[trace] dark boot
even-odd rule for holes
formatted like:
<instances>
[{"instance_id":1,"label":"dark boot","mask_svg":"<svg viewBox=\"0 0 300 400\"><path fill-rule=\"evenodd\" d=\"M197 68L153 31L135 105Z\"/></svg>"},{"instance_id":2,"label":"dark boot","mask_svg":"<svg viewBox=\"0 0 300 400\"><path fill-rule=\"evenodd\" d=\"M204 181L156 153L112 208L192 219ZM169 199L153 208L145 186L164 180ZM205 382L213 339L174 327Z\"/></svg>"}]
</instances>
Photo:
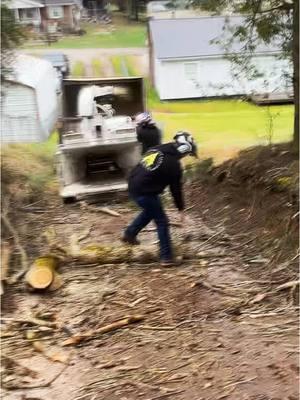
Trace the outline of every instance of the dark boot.
<instances>
[{"instance_id":1,"label":"dark boot","mask_svg":"<svg viewBox=\"0 0 300 400\"><path fill-rule=\"evenodd\" d=\"M140 241L135 237L131 237L125 234L121 239L122 242L127 244L134 245L140 245Z\"/></svg>"}]
</instances>

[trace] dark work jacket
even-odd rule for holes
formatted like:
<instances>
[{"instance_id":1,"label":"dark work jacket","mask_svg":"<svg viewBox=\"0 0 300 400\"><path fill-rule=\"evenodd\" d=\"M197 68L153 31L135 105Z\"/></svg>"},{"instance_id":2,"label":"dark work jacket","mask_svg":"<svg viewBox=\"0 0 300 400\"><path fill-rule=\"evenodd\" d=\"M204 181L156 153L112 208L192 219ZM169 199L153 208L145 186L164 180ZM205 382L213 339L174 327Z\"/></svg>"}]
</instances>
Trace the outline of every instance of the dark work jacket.
<instances>
[{"instance_id":1,"label":"dark work jacket","mask_svg":"<svg viewBox=\"0 0 300 400\"><path fill-rule=\"evenodd\" d=\"M137 127L137 137L138 141L142 144L142 154L146 153L149 149L153 147L161 144L161 132L159 129L156 125L151 125L145 124Z\"/></svg>"},{"instance_id":2,"label":"dark work jacket","mask_svg":"<svg viewBox=\"0 0 300 400\"><path fill-rule=\"evenodd\" d=\"M162 193L167 186L169 186L176 207L180 210L184 210L184 204L182 192L182 168L180 162L181 156L173 143L169 143L154 147L144 155L139 163L132 171L129 178L129 192L132 197L147 195L157 195Z\"/></svg>"}]
</instances>

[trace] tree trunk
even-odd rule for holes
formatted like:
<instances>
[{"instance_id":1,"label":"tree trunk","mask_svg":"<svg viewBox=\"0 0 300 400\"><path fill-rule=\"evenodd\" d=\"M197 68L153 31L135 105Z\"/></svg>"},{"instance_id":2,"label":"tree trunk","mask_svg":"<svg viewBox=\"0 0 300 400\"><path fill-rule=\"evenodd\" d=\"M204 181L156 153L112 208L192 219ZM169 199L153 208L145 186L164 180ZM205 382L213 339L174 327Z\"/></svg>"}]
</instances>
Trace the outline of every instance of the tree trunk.
<instances>
[{"instance_id":1,"label":"tree trunk","mask_svg":"<svg viewBox=\"0 0 300 400\"><path fill-rule=\"evenodd\" d=\"M120 12L125 12L126 10L126 4L124 0L118 0L117 3L118 7Z\"/></svg>"},{"instance_id":2,"label":"tree trunk","mask_svg":"<svg viewBox=\"0 0 300 400\"><path fill-rule=\"evenodd\" d=\"M128 7L128 17L129 19L138 21L139 17L139 12L138 14L139 8L139 1L137 0L129 0L127 1Z\"/></svg>"},{"instance_id":3,"label":"tree trunk","mask_svg":"<svg viewBox=\"0 0 300 400\"><path fill-rule=\"evenodd\" d=\"M293 77L294 99L295 105L294 124L293 147L295 151L299 152L299 0L294 0L293 13L293 70L294 68Z\"/></svg>"}]
</instances>

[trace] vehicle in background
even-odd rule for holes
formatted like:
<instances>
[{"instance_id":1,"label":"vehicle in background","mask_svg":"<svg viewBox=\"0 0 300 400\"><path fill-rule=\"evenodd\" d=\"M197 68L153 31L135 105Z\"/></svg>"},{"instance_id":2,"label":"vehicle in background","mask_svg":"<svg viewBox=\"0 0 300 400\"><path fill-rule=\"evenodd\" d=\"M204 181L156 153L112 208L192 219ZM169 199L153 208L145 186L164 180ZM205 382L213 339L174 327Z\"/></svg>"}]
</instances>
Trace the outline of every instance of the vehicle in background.
<instances>
[{"instance_id":1,"label":"vehicle in background","mask_svg":"<svg viewBox=\"0 0 300 400\"><path fill-rule=\"evenodd\" d=\"M42 58L50 62L56 71L57 75L57 93L60 94L62 90L62 79L67 78L70 72L70 68L69 61L66 55L62 53L59 52L55 53L43 54Z\"/></svg>"},{"instance_id":2,"label":"vehicle in background","mask_svg":"<svg viewBox=\"0 0 300 400\"><path fill-rule=\"evenodd\" d=\"M65 202L70 202L85 196L103 193L123 191L127 190L127 177L131 169L138 163L141 153L140 145L137 140L136 128L132 118L135 114L144 110L143 78L121 78L85 79L65 79L63 83L62 104L62 115L61 124L59 128L60 138L57 155L58 165L58 172L60 183L60 194Z\"/></svg>"}]
</instances>

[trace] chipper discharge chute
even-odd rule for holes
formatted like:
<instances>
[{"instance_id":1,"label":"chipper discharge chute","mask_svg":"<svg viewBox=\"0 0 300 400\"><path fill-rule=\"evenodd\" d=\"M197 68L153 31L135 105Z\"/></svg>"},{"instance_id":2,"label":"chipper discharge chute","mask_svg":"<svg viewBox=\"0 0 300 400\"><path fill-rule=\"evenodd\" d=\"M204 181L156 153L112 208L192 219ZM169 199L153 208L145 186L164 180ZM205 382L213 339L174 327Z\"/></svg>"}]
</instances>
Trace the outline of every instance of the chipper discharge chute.
<instances>
[{"instance_id":1,"label":"chipper discharge chute","mask_svg":"<svg viewBox=\"0 0 300 400\"><path fill-rule=\"evenodd\" d=\"M140 146L137 140L136 128L132 118L136 113L144 110L144 103L143 82L142 78L114 78L110 79L64 79L63 100L63 116L60 131L60 142L57 153L58 159L58 169L61 187L60 193L65 202L73 200L89 195L126 190L127 186L126 178L131 169L138 163L140 156Z\"/></svg>"}]
</instances>

